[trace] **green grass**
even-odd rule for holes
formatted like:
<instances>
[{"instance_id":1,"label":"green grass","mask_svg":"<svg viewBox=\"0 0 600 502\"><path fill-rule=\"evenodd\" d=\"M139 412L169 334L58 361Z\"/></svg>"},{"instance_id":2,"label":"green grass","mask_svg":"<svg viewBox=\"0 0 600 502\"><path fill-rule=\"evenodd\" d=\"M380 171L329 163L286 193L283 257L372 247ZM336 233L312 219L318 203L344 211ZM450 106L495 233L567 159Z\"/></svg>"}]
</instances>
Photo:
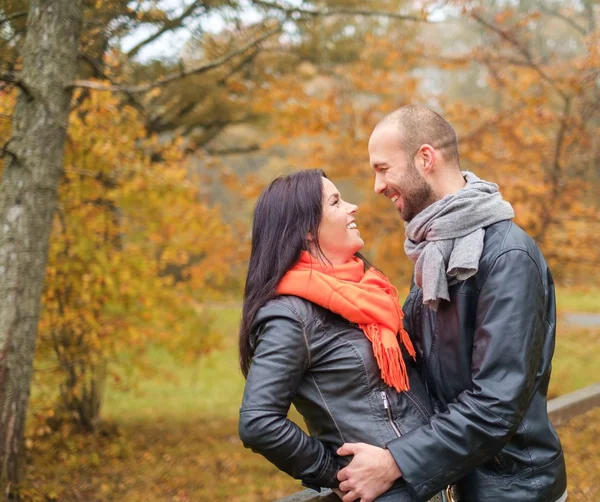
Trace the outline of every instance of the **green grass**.
<instances>
[{"instance_id":1,"label":"green grass","mask_svg":"<svg viewBox=\"0 0 600 502\"><path fill-rule=\"evenodd\" d=\"M69 434L65 431L37 438L35 431L29 431L29 445L23 500L30 502L53 500L97 502L124 500L131 502L194 501L198 500L247 502L273 500L301 490L300 484L279 471L260 456L244 448L237 435L237 418L244 382L237 365L237 332L239 309L223 308L216 311L217 323L223 336L221 346L195 364L188 365L158 348L148 348L147 358L154 368L152 379L132 368L128 379L136 383L134 390L125 392L121 386L108 382L102 417L111 425L92 435ZM561 322L557 331L557 343L550 389L551 398L600 380L600 328L586 329L566 326ZM584 311L599 311L596 295L559 289L560 306L577 305ZM581 436L564 432L569 442L582 441ZM293 410L290 414L295 421L301 420ZM579 472L580 479L587 479L585 472ZM576 453L568 453L573 460ZM587 500L576 496L573 500Z\"/></svg>"},{"instance_id":2,"label":"green grass","mask_svg":"<svg viewBox=\"0 0 600 502\"><path fill-rule=\"evenodd\" d=\"M132 390L125 391L122 385L108 381L102 416L108 425L93 435L70 434L68 430L46 436L30 429L28 433L29 448L25 482L21 495L25 502L38 502L52 500L106 502L119 499L130 502L195 501L199 500L253 502L278 499L302 489L300 483L284 474L260 456L244 448L237 434L237 417L244 385L244 381L237 364L237 332L240 310L233 308L217 309L217 324L222 334L222 342L219 348L192 364L187 365L162 349L149 347L145 358L153 368L153 377L131 367L127 371L127 384L132 384ZM293 409L290 414L294 420L301 420Z\"/></svg>"},{"instance_id":3,"label":"green grass","mask_svg":"<svg viewBox=\"0 0 600 502\"><path fill-rule=\"evenodd\" d=\"M154 369L154 378L138 381L134 391L125 391L119 386L108 387L104 409L104 413L108 418L134 420L160 416L164 418L181 419L192 416L207 418L216 416L236 417L243 390L244 380L237 364L237 332L240 314L239 310L231 308L217 310L217 324L222 335L222 346L188 366L160 348L149 348L146 355L148 361ZM137 375L133 370L133 379Z\"/></svg>"},{"instance_id":4,"label":"green grass","mask_svg":"<svg viewBox=\"0 0 600 502\"><path fill-rule=\"evenodd\" d=\"M592 328L569 327L560 322L557 329L556 344L549 391L549 399L568 393L596 382L600 382L600 327Z\"/></svg>"},{"instance_id":5,"label":"green grass","mask_svg":"<svg viewBox=\"0 0 600 502\"><path fill-rule=\"evenodd\" d=\"M596 287L589 287L569 288L560 286L556 288L557 304L557 309L561 312L600 313L600 288Z\"/></svg>"}]
</instances>

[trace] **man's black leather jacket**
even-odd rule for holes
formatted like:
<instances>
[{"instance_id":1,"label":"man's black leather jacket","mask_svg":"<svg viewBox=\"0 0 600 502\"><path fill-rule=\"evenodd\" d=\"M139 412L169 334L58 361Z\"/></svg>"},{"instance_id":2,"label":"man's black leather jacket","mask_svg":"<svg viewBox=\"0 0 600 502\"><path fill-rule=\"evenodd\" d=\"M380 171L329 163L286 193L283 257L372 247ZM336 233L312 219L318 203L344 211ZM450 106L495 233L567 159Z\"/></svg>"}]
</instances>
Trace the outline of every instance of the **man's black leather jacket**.
<instances>
[{"instance_id":1,"label":"man's black leather jacket","mask_svg":"<svg viewBox=\"0 0 600 502\"><path fill-rule=\"evenodd\" d=\"M252 327L255 351L245 387L239 422L239 434L244 444L265 457L283 471L313 488L338 486L336 475L339 469L349 463L350 457L338 457L335 452L344 442L363 442L382 447L394 438L427 423L432 410L425 388L417 373L415 362L409 356L405 357L411 388L409 392L399 394L382 381L371 344L359 328L341 317L306 300L293 296L280 296L266 304L258 313ZM386 494L387 499L399 502L418 500L409 493L403 480L399 480ZM310 436L286 417L292 402L306 421Z\"/></svg>"},{"instance_id":2,"label":"man's black leather jacket","mask_svg":"<svg viewBox=\"0 0 600 502\"><path fill-rule=\"evenodd\" d=\"M547 415L547 393L555 342L556 312L553 280L546 263L535 243L523 230L509 220L492 225L486 229L483 253L476 276L450 286L450 302L441 301L437 312L423 305L421 289L414 285L404 305L405 325L417 350L419 370L433 399L436 413L429 423L387 444L411 490L420 498L426 498L450 483L456 483L463 500L482 502L518 501L523 502L554 502L566 491L566 472L560 441Z\"/></svg>"}]
</instances>

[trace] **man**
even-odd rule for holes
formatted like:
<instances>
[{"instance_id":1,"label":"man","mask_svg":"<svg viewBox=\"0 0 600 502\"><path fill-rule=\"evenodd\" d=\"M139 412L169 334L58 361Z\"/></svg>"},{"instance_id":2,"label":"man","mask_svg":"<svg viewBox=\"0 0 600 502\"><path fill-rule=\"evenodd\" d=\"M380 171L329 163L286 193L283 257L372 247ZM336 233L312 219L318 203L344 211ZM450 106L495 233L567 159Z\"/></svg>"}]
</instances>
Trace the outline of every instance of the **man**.
<instances>
[{"instance_id":1,"label":"man","mask_svg":"<svg viewBox=\"0 0 600 502\"><path fill-rule=\"evenodd\" d=\"M364 444L344 444L337 454L354 456L352 462L337 474L345 501L371 502L401 476L419 500L424 500L445 489L448 500L479 501L553 502L566 500L566 472L560 441L548 417L546 399L555 340L555 301L553 279L543 257L533 240L513 222L513 209L500 195L496 186L460 170L456 135L451 125L435 112L419 106L405 106L385 117L376 127L369 141L370 162L375 174L375 191L389 198L407 223L405 249L415 264L414 284L404 306L406 327L416 348L419 367L433 400L436 413L429 424L389 442L384 449Z\"/></svg>"}]
</instances>

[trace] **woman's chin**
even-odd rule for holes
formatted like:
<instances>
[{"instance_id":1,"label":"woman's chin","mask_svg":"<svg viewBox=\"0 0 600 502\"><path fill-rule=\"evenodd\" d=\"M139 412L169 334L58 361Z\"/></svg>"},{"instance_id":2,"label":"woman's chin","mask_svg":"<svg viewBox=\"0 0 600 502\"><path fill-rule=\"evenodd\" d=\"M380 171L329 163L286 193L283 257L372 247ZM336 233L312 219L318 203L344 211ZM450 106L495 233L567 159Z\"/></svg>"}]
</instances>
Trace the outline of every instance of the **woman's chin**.
<instances>
[{"instance_id":1,"label":"woman's chin","mask_svg":"<svg viewBox=\"0 0 600 502\"><path fill-rule=\"evenodd\" d=\"M361 239L359 239L359 244L358 241L356 245L352 254L353 257L357 252L358 252L362 250L364 246L364 241Z\"/></svg>"}]
</instances>

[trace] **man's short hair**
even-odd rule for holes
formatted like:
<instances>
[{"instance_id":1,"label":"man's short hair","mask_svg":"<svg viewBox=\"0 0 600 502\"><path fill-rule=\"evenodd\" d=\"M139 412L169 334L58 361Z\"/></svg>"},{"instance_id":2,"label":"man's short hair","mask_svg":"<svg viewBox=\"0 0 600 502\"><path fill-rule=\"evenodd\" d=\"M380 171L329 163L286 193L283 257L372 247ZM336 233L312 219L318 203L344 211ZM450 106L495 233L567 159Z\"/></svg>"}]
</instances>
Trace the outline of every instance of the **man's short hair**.
<instances>
[{"instance_id":1,"label":"man's short hair","mask_svg":"<svg viewBox=\"0 0 600 502\"><path fill-rule=\"evenodd\" d=\"M399 129L401 140L401 146L412 160L423 144L429 144L441 153L447 163L459 166L459 159L457 138L454 128L439 114L427 108L417 105L407 105L396 110L383 118L378 125L395 124Z\"/></svg>"}]
</instances>

